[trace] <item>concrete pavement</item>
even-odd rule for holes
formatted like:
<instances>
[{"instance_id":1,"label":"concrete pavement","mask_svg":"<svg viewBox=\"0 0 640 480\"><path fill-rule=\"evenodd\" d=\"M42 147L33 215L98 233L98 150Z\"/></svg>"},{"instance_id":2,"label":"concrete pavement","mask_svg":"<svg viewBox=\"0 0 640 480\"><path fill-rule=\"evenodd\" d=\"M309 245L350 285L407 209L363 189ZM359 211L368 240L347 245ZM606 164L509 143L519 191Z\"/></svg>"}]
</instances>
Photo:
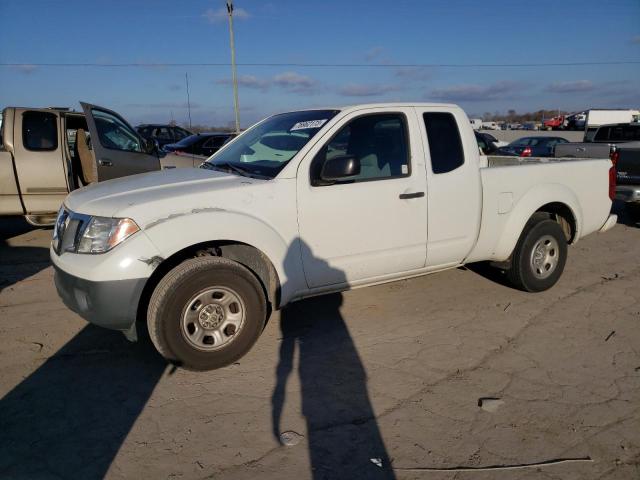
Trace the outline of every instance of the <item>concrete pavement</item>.
<instances>
[{"instance_id":1,"label":"concrete pavement","mask_svg":"<svg viewBox=\"0 0 640 480\"><path fill-rule=\"evenodd\" d=\"M566 270L558 285L549 291L531 295L504 286L501 276L481 265L305 301L273 315L256 347L237 364L218 371L195 373L167 366L148 343L129 344L120 334L92 327L64 307L56 295L47 250L51 230L30 228L18 220L1 220L0 229L0 478L33 479L83 478L278 479L394 478L401 479L625 479L640 478L640 235L640 228L622 223L606 234L594 234L570 248Z\"/></svg>"}]
</instances>

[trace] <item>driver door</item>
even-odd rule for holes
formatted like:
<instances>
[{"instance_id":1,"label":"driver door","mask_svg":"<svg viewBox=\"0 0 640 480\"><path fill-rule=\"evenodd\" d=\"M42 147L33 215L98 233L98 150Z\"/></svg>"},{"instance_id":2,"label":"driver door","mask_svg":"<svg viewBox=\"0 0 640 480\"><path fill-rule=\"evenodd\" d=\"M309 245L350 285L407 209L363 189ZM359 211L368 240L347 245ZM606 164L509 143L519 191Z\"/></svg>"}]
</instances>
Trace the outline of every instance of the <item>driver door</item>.
<instances>
[{"instance_id":1,"label":"driver door","mask_svg":"<svg viewBox=\"0 0 640 480\"><path fill-rule=\"evenodd\" d=\"M160 162L158 156L153 152L148 151L147 142L117 113L102 107L86 103L80 102L85 114L91 137L91 144L97 164L98 180L102 181L114 178L152 171L160 170Z\"/></svg>"}]
</instances>

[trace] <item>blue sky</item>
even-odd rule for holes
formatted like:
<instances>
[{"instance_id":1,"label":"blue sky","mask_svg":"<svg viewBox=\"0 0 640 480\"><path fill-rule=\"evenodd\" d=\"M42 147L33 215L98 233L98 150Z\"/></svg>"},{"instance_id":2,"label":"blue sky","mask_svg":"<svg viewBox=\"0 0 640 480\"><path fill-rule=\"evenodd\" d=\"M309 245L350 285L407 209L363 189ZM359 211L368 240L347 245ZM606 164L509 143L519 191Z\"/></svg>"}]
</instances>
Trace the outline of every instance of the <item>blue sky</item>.
<instances>
[{"instance_id":1,"label":"blue sky","mask_svg":"<svg viewBox=\"0 0 640 480\"><path fill-rule=\"evenodd\" d=\"M447 101L461 104L469 114L515 109L520 112L549 108L576 110L592 107L640 107L640 64L608 66L597 65L540 67L441 67L413 68L392 66L399 64L499 64L640 61L640 0L500 0L278 1L236 0L235 28L238 63L302 63L363 64L372 66L358 68L291 66L269 67L239 66L241 121L245 126L271 113L296 108L384 101ZM132 123L175 120L181 123L187 121L185 76L188 72L193 122L222 125L233 120L229 66L153 67L73 67L33 66L40 63L229 63L229 29L222 0L153 1L139 0L0 0L0 62L28 64L23 66L0 66L0 106L69 106L77 108L79 99L116 109Z\"/></svg>"}]
</instances>

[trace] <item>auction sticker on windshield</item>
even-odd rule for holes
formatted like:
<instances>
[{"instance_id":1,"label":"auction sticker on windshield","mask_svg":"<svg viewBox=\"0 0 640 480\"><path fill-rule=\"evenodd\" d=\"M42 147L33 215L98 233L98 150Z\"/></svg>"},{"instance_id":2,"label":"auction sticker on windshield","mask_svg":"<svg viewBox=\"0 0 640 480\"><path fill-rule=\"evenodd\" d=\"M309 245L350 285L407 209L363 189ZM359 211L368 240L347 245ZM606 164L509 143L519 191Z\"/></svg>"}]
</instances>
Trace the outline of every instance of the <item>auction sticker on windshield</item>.
<instances>
[{"instance_id":1,"label":"auction sticker on windshield","mask_svg":"<svg viewBox=\"0 0 640 480\"><path fill-rule=\"evenodd\" d=\"M291 127L290 131L306 129L319 128L327 122L327 119L320 119L318 120L314 120L298 122Z\"/></svg>"}]
</instances>

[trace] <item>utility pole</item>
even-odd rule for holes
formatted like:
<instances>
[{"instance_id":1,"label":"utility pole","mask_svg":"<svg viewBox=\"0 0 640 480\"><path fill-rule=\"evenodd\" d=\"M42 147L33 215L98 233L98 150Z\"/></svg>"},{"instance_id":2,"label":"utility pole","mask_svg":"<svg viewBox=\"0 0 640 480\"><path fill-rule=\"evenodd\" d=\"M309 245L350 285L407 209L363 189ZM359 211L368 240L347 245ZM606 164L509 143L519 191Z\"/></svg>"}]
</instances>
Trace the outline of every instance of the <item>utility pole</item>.
<instances>
[{"instance_id":1,"label":"utility pole","mask_svg":"<svg viewBox=\"0 0 640 480\"><path fill-rule=\"evenodd\" d=\"M188 112L189 126L190 130L192 127L191 115L190 106L189 81L188 83L188 74L186 71L185 74L186 85L187 101Z\"/></svg>"},{"instance_id":2,"label":"utility pole","mask_svg":"<svg viewBox=\"0 0 640 480\"><path fill-rule=\"evenodd\" d=\"M229 20L230 44L231 53L232 77L234 100L235 126L236 133L240 133L240 120L239 116L238 93L237 76L236 72L235 51L234 39L233 24L233 0L228 0L226 4Z\"/></svg>"}]
</instances>

